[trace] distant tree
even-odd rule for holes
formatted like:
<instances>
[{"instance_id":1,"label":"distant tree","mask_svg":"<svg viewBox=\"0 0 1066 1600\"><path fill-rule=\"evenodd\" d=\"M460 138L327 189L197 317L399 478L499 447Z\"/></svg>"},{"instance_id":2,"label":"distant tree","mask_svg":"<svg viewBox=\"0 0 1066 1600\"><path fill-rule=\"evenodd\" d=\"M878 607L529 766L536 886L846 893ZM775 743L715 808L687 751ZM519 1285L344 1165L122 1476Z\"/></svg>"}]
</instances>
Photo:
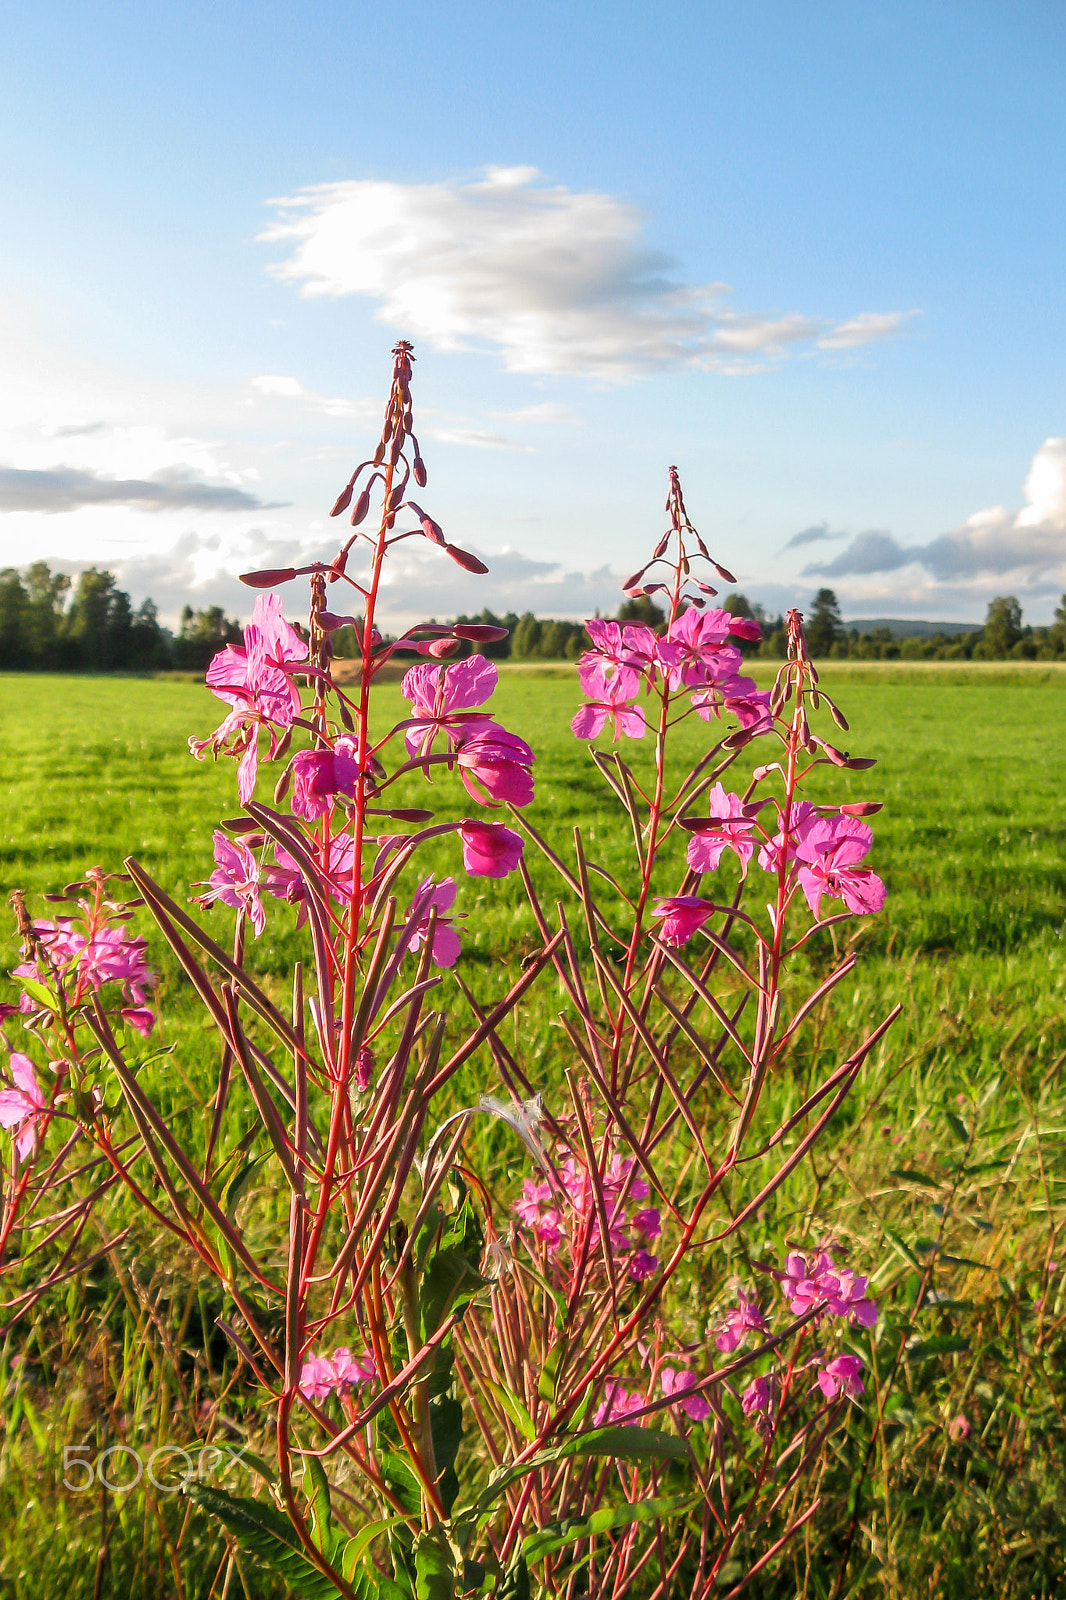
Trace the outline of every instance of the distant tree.
<instances>
[{"instance_id":1,"label":"distant tree","mask_svg":"<svg viewBox=\"0 0 1066 1600\"><path fill-rule=\"evenodd\" d=\"M0 668L7 670L23 669L32 663L32 647L29 635L29 599L18 571L9 567L0 571Z\"/></svg>"},{"instance_id":2,"label":"distant tree","mask_svg":"<svg viewBox=\"0 0 1066 1600\"><path fill-rule=\"evenodd\" d=\"M813 656L828 656L835 641L844 636L844 625L835 593L827 588L822 588L815 595L811 611L805 620L806 641Z\"/></svg>"},{"instance_id":3,"label":"distant tree","mask_svg":"<svg viewBox=\"0 0 1066 1600\"><path fill-rule=\"evenodd\" d=\"M512 637L512 655L518 659L531 659L539 655L543 624L531 613L527 612L520 619Z\"/></svg>"},{"instance_id":4,"label":"distant tree","mask_svg":"<svg viewBox=\"0 0 1066 1600\"><path fill-rule=\"evenodd\" d=\"M36 561L26 569L24 581L28 599L30 630L35 664L44 667L56 666L59 661L61 636L64 628L64 609L71 586L70 575L59 572L53 573L44 561Z\"/></svg>"},{"instance_id":5,"label":"distant tree","mask_svg":"<svg viewBox=\"0 0 1066 1600\"><path fill-rule=\"evenodd\" d=\"M73 647L73 663L92 671L103 671L129 665L132 610L129 595L118 588L113 574L90 567L80 573L64 631L66 638Z\"/></svg>"},{"instance_id":6,"label":"distant tree","mask_svg":"<svg viewBox=\"0 0 1066 1600\"><path fill-rule=\"evenodd\" d=\"M213 606L194 612L190 605L186 605L181 614L179 632L174 644L173 653L174 665L184 670L205 670L215 654L229 644L242 644L243 633L239 622L227 618L221 606Z\"/></svg>"},{"instance_id":7,"label":"distant tree","mask_svg":"<svg viewBox=\"0 0 1066 1600\"><path fill-rule=\"evenodd\" d=\"M170 633L159 624L157 607L149 597L144 600L133 616L130 632L128 665L133 671L165 670L171 663L173 642Z\"/></svg>"},{"instance_id":8,"label":"distant tree","mask_svg":"<svg viewBox=\"0 0 1066 1600\"><path fill-rule=\"evenodd\" d=\"M640 622L654 629L658 629L665 625L666 617L665 612L646 595L626 600L620 607L617 613L617 620L621 622Z\"/></svg>"},{"instance_id":9,"label":"distant tree","mask_svg":"<svg viewBox=\"0 0 1066 1600\"><path fill-rule=\"evenodd\" d=\"M994 598L989 604L984 627L983 645L984 649L982 653L997 658L1007 657L1022 637L1022 609L1016 596L1008 595Z\"/></svg>"}]
</instances>

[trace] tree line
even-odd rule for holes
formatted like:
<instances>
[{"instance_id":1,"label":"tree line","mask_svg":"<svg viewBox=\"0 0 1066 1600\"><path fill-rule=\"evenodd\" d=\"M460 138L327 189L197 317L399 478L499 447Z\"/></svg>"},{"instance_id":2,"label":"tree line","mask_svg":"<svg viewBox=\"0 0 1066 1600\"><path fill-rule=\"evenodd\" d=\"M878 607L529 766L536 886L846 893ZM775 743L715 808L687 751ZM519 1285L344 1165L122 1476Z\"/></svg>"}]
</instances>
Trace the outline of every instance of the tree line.
<instances>
[{"instance_id":1,"label":"tree line","mask_svg":"<svg viewBox=\"0 0 1066 1600\"><path fill-rule=\"evenodd\" d=\"M0 670L27 670L108 672L203 671L219 648L243 640L241 625L216 606L195 610L185 606L176 633L160 623L156 606L149 598L136 608L109 571L88 567L74 580L38 561L21 570L11 567L0 570ZM1021 605L1014 595L992 599L983 626L964 633L902 636L885 627L862 633L845 625L833 590L820 589L804 619L812 656L835 659L1035 659L1048 660L1066 657L1066 594L1047 628L1024 625ZM461 615L457 621L487 623L508 628L507 638L479 647L488 657L524 661L575 661L590 644L582 623L509 612L500 616L486 608L475 616ZM785 656L787 641L784 617L770 617L761 605L734 591L720 602L732 614L759 620L764 633L760 644L738 641L745 655L779 660ZM620 621L639 621L659 629L666 623L663 611L645 596L624 603L616 614ZM339 656L355 656L358 648L352 628L334 634L334 649Z\"/></svg>"}]
</instances>

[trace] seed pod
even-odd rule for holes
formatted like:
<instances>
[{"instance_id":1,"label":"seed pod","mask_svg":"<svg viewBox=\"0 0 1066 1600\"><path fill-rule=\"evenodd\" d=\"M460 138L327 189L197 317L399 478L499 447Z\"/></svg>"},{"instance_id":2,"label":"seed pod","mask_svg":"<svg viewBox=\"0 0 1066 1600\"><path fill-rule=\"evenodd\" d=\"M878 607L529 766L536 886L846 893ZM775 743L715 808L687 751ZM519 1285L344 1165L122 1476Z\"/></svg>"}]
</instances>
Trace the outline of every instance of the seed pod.
<instances>
[{"instance_id":1,"label":"seed pod","mask_svg":"<svg viewBox=\"0 0 1066 1600\"><path fill-rule=\"evenodd\" d=\"M479 558L455 546L445 543L444 548L453 560L466 571L477 574L486 574L489 569ZM436 524L432 525L436 528Z\"/></svg>"},{"instance_id":2,"label":"seed pod","mask_svg":"<svg viewBox=\"0 0 1066 1600\"><path fill-rule=\"evenodd\" d=\"M247 573L240 575L240 581L253 588L268 589L275 585L290 581L296 577L296 569L292 567L280 569L264 569Z\"/></svg>"}]
</instances>

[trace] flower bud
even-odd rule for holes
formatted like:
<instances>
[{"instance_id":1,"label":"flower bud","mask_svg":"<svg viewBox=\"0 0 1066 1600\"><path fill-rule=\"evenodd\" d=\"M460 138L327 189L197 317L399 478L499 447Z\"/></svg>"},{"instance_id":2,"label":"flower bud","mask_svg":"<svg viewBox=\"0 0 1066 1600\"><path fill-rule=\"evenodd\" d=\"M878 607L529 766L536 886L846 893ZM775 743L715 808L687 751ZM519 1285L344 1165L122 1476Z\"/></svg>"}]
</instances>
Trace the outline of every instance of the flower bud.
<instances>
[{"instance_id":1,"label":"flower bud","mask_svg":"<svg viewBox=\"0 0 1066 1600\"><path fill-rule=\"evenodd\" d=\"M485 574L489 570L486 564L472 554L452 545L445 543L444 548L453 560L466 571L477 574Z\"/></svg>"},{"instance_id":2,"label":"flower bud","mask_svg":"<svg viewBox=\"0 0 1066 1600\"><path fill-rule=\"evenodd\" d=\"M340 699L338 707L338 713L341 721L346 730L350 732L354 730L354 721L348 708L344 701Z\"/></svg>"},{"instance_id":3,"label":"flower bud","mask_svg":"<svg viewBox=\"0 0 1066 1600\"><path fill-rule=\"evenodd\" d=\"M427 472L423 461L420 455L416 452L414 456L413 465L413 473L415 480L419 487L425 487L427 482Z\"/></svg>"},{"instance_id":4,"label":"flower bud","mask_svg":"<svg viewBox=\"0 0 1066 1600\"><path fill-rule=\"evenodd\" d=\"M507 637L509 630L505 627L486 624L456 624L452 631L459 638L472 642L483 643L499 641Z\"/></svg>"},{"instance_id":5,"label":"flower bud","mask_svg":"<svg viewBox=\"0 0 1066 1600\"><path fill-rule=\"evenodd\" d=\"M655 548L652 559L656 560L662 557L668 546L672 530L667 530Z\"/></svg>"},{"instance_id":6,"label":"flower bud","mask_svg":"<svg viewBox=\"0 0 1066 1600\"><path fill-rule=\"evenodd\" d=\"M368 485L361 493L353 509L350 520L352 526L358 526L365 518L370 508L370 486Z\"/></svg>"},{"instance_id":7,"label":"flower bud","mask_svg":"<svg viewBox=\"0 0 1066 1600\"><path fill-rule=\"evenodd\" d=\"M274 804L280 804L284 799L290 786L292 769L290 764L285 766L274 788Z\"/></svg>"},{"instance_id":8,"label":"flower bud","mask_svg":"<svg viewBox=\"0 0 1066 1600\"><path fill-rule=\"evenodd\" d=\"M842 804L837 808L841 814L859 818L876 814L883 808L883 802L877 801L869 801L865 802L854 802Z\"/></svg>"},{"instance_id":9,"label":"flower bud","mask_svg":"<svg viewBox=\"0 0 1066 1600\"><path fill-rule=\"evenodd\" d=\"M627 579L623 585L623 590L628 593L641 583L641 581L647 568L643 567Z\"/></svg>"},{"instance_id":10,"label":"flower bud","mask_svg":"<svg viewBox=\"0 0 1066 1600\"><path fill-rule=\"evenodd\" d=\"M240 575L240 581L253 588L268 589L276 585L290 581L296 577L296 569L292 567L280 569L265 569L251 572Z\"/></svg>"},{"instance_id":11,"label":"flower bud","mask_svg":"<svg viewBox=\"0 0 1066 1600\"><path fill-rule=\"evenodd\" d=\"M857 758L847 757L844 761L843 765L850 770L868 770L876 765L876 758Z\"/></svg>"},{"instance_id":12,"label":"flower bud","mask_svg":"<svg viewBox=\"0 0 1066 1600\"><path fill-rule=\"evenodd\" d=\"M346 510L351 501L353 493L353 482L349 483L337 498L330 512L330 517L336 517Z\"/></svg>"},{"instance_id":13,"label":"flower bud","mask_svg":"<svg viewBox=\"0 0 1066 1600\"><path fill-rule=\"evenodd\" d=\"M735 585L737 581L734 575L727 569L712 559L711 563L720 577L727 583Z\"/></svg>"}]
</instances>

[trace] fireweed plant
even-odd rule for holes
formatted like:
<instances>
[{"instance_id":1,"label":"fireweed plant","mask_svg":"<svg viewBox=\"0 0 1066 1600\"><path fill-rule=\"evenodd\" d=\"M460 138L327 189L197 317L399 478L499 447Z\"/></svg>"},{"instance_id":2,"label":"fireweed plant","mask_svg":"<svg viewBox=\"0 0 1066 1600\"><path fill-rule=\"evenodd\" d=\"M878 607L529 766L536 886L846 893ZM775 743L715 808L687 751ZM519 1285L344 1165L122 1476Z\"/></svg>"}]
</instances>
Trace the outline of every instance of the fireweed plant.
<instances>
[{"instance_id":1,"label":"fireweed plant","mask_svg":"<svg viewBox=\"0 0 1066 1600\"><path fill-rule=\"evenodd\" d=\"M665 628L590 620L574 734L585 741L613 731L615 749L589 748L633 835L633 871L624 883L588 859L579 831L569 863L524 818L534 791L532 749L488 712L497 669L478 653L447 659L503 633L489 626L424 624L386 642L375 625L384 562L401 539L423 537L472 573L483 571L409 495L427 480L413 425L410 346L398 344L381 441L333 506L355 530L330 564L311 564L308 631L286 622L276 590L295 569L245 575L260 592L242 645L216 655L206 681L228 711L193 753L235 759L241 812L214 831L214 870L195 902L234 908L233 944L220 945L131 858L119 877L94 869L37 919L14 897L23 950L19 1003L2 1009L9 1058L0 1116L11 1137L0 1245L9 1328L49 1290L124 1244L125 1229L86 1256L85 1230L103 1196L124 1185L155 1233L193 1251L226 1297L219 1327L231 1344L245 1391L271 1420L258 1500L189 1480L184 1491L304 1597L643 1596L737 1594L818 1509L811 1483L848 1405L864 1396L856 1334L878 1318L866 1282L833 1239L807 1242L730 1280L727 1253L824 1132L898 1007L772 1131L758 1113L768 1075L789 1071L796 1035L856 963L849 954L807 992L797 983L795 954L839 922L879 910L885 886L866 864L874 803L822 805L801 797L815 767L865 768L812 731L809 716L824 700L796 612L789 617L789 656L768 693L743 676L736 638L757 638L757 626L709 606L708 557L671 468L667 531L627 592L665 598ZM128 921L145 905L221 1036L221 1064L203 1128L171 1120L150 1091L154 977ZM468 877L522 876L540 938L513 985L487 1009L449 970L461 952L456 881L419 870L420 847L453 833ZM500 1029L547 966L561 984L564 1067L552 1088ZM288 901L307 944L284 1011L254 974L255 938ZM449 823L394 799L397 780L448 774L463 784L472 815ZM370 732L373 681L399 651L419 656L401 683L409 712L381 738ZM479 1168L471 1128L488 1116L514 1144L516 1180L502 1195ZM666 763L671 729L694 715L715 729L713 747L677 782ZM358 634L359 685L334 681L330 634L348 623ZM523 852L538 847L560 875L560 900L544 909ZM474 1058L494 1063L493 1083L456 1110L457 1073ZM644 784L618 752L619 737L655 745L652 778ZM262 758L279 770L271 804L255 797ZM759 764L732 790L721 781L751 747ZM236 1201L254 1170L254 1230ZM465 1025L443 1007L452 981ZM381 504L376 534L363 531L373 502ZM344 592L355 614L327 604Z\"/></svg>"}]
</instances>

